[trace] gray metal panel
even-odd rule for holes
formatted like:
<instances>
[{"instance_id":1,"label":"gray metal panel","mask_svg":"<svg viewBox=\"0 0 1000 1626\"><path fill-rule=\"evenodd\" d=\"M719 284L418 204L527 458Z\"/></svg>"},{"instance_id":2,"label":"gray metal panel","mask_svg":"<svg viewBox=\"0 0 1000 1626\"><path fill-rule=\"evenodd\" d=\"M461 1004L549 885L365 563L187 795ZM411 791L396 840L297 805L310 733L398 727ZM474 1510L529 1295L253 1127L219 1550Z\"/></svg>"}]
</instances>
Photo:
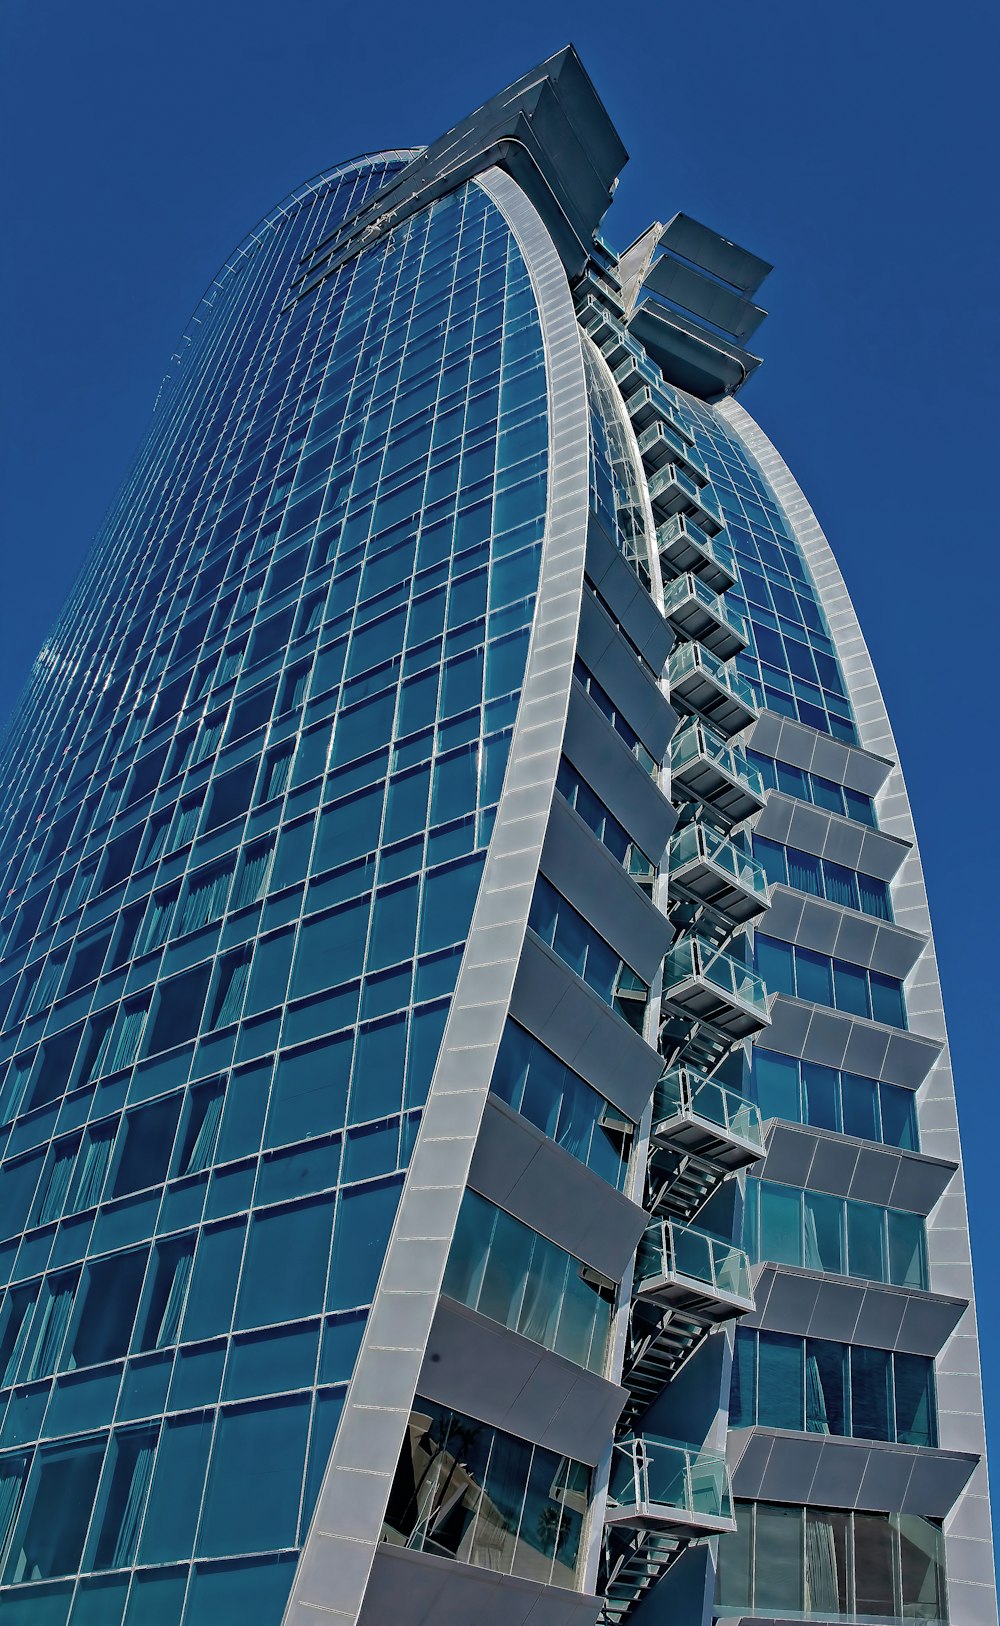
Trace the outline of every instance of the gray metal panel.
<instances>
[{"instance_id":1,"label":"gray metal panel","mask_svg":"<svg viewBox=\"0 0 1000 1626\"><path fill-rule=\"evenodd\" d=\"M585 574L593 583L630 638L656 673L661 676L668 655L675 641L673 630L661 614L633 568L603 530L592 513L589 517Z\"/></svg>"},{"instance_id":2,"label":"gray metal panel","mask_svg":"<svg viewBox=\"0 0 1000 1626\"><path fill-rule=\"evenodd\" d=\"M548 241L554 244L571 274L583 272L593 232L609 206L616 178L628 156L574 49L568 45L512 84L415 156L311 252L304 278L317 278L386 229L465 181L500 163L515 179L543 217Z\"/></svg>"},{"instance_id":3,"label":"gray metal panel","mask_svg":"<svg viewBox=\"0 0 1000 1626\"><path fill-rule=\"evenodd\" d=\"M743 1325L821 1338L870 1343L906 1352L935 1356L945 1347L966 1307L962 1299L875 1283L868 1283L766 1262L755 1273L755 1310L745 1318ZM880 1333L878 1337L866 1338L864 1329Z\"/></svg>"},{"instance_id":4,"label":"gray metal panel","mask_svg":"<svg viewBox=\"0 0 1000 1626\"><path fill-rule=\"evenodd\" d=\"M581 686L574 683L564 743L565 755L650 859L659 864L670 835L677 824L677 812Z\"/></svg>"},{"instance_id":5,"label":"gray metal panel","mask_svg":"<svg viewBox=\"0 0 1000 1626\"><path fill-rule=\"evenodd\" d=\"M691 266L684 264L668 253L655 258L643 281L643 289L648 290L680 306L693 316L721 329L741 343L748 342L767 313L750 300L735 293Z\"/></svg>"},{"instance_id":6,"label":"gray metal panel","mask_svg":"<svg viewBox=\"0 0 1000 1626\"><path fill-rule=\"evenodd\" d=\"M377 1551L360 1620L361 1626L450 1626L543 1626L594 1626L602 1599L517 1578L510 1578L433 1555L385 1544ZM318 1616L311 1611L289 1617L294 1626L319 1626Z\"/></svg>"},{"instance_id":7,"label":"gray metal panel","mask_svg":"<svg viewBox=\"0 0 1000 1626\"><path fill-rule=\"evenodd\" d=\"M624 1389L442 1295L437 1308L417 1386L419 1397L440 1403L558 1453L592 1465L601 1457L628 1396Z\"/></svg>"},{"instance_id":8,"label":"gray metal panel","mask_svg":"<svg viewBox=\"0 0 1000 1626\"><path fill-rule=\"evenodd\" d=\"M940 1054L940 1041L907 1031L895 1029L858 1017L819 1007L779 994L772 1005L771 1024L761 1042L770 1050L854 1072L915 1090L921 1085Z\"/></svg>"},{"instance_id":9,"label":"gray metal panel","mask_svg":"<svg viewBox=\"0 0 1000 1626\"><path fill-rule=\"evenodd\" d=\"M928 1215L942 1196L957 1168L953 1162L841 1135L817 1127L770 1120L766 1128L767 1158L759 1173L763 1178L804 1185L829 1193Z\"/></svg>"},{"instance_id":10,"label":"gray metal panel","mask_svg":"<svg viewBox=\"0 0 1000 1626\"><path fill-rule=\"evenodd\" d=\"M640 664L621 636L608 614L592 594L584 594L580 623L579 652L581 659L606 692L658 763L662 761L677 720L677 715L656 682Z\"/></svg>"},{"instance_id":11,"label":"gray metal panel","mask_svg":"<svg viewBox=\"0 0 1000 1626\"><path fill-rule=\"evenodd\" d=\"M525 939L511 999L510 1014L636 1123L648 1104L663 1065L661 1057L614 1012L545 945L532 934Z\"/></svg>"},{"instance_id":12,"label":"gray metal panel","mask_svg":"<svg viewBox=\"0 0 1000 1626\"><path fill-rule=\"evenodd\" d=\"M538 591L522 694L497 818L439 1054L371 1312L286 1612L286 1622L302 1618L305 1606L357 1622L407 1425L512 992L562 749L583 590L588 492L589 416L579 331L562 266L544 226L525 196L507 176L493 171L479 183L507 217L529 268L544 341L550 419L549 494Z\"/></svg>"},{"instance_id":13,"label":"gray metal panel","mask_svg":"<svg viewBox=\"0 0 1000 1626\"><path fill-rule=\"evenodd\" d=\"M765 1462L749 1440L743 1447L733 1474L733 1495L743 1498L882 1512L905 1512L939 1519L947 1516L977 1463L975 1457L966 1454L888 1443L754 1428L750 1433L771 1440Z\"/></svg>"},{"instance_id":14,"label":"gray metal panel","mask_svg":"<svg viewBox=\"0 0 1000 1626\"><path fill-rule=\"evenodd\" d=\"M924 939L921 934L814 896L806 895L781 883L772 885L772 905L763 926L768 935L850 961L881 973L905 979L923 951Z\"/></svg>"},{"instance_id":15,"label":"gray metal panel","mask_svg":"<svg viewBox=\"0 0 1000 1626\"><path fill-rule=\"evenodd\" d=\"M504 1103L491 1096L486 1108L468 1179L468 1185L603 1274L619 1282L628 1267L648 1219L646 1212L544 1135Z\"/></svg>"},{"instance_id":16,"label":"gray metal panel","mask_svg":"<svg viewBox=\"0 0 1000 1626\"><path fill-rule=\"evenodd\" d=\"M673 933L667 920L583 821L559 796L554 799L541 859L541 871L641 978L649 985L657 974Z\"/></svg>"},{"instance_id":17,"label":"gray metal panel","mask_svg":"<svg viewBox=\"0 0 1000 1626\"><path fill-rule=\"evenodd\" d=\"M748 295L754 294L774 267L768 262L682 212L677 212L659 233L659 242L686 259Z\"/></svg>"},{"instance_id":18,"label":"gray metal panel","mask_svg":"<svg viewBox=\"0 0 1000 1626\"><path fill-rule=\"evenodd\" d=\"M750 746L763 753L874 797L885 782L892 768L892 762L881 755L833 739L794 719L780 716L776 713L764 710L748 737ZM732 427L735 416L724 403L720 410ZM739 426L742 435L742 419Z\"/></svg>"},{"instance_id":19,"label":"gray metal panel","mask_svg":"<svg viewBox=\"0 0 1000 1626\"><path fill-rule=\"evenodd\" d=\"M655 295L640 291L641 298L628 317L628 328L642 344L670 382L702 399L714 400L739 388L760 364L759 357L658 300Z\"/></svg>"}]
</instances>

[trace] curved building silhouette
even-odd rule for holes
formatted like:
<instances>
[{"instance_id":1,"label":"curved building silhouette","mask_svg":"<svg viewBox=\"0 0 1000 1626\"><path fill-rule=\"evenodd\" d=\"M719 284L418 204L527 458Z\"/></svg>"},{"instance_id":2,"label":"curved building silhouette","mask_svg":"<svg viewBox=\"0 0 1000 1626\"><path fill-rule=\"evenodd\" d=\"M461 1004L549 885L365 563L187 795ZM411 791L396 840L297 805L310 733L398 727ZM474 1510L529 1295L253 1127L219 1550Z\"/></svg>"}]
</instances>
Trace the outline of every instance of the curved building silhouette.
<instances>
[{"instance_id":1,"label":"curved building silhouette","mask_svg":"<svg viewBox=\"0 0 1000 1626\"><path fill-rule=\"evenodd\" d=\"M171 360L147 436L29 680L2 744L0 780L0 1613L8 1626L402 1626L475 1620L483 1626L702 1625L708 1618L992 1624L996 1614L971 1263L945 1026L916 842L889 723L844 584L820 527L776 450L733 398L751 373L765 262L681 213L616 253L600 231L626 153L574 51L567 47L425 149L364 155L314 178L263 219L220 270Z\"/></svg>"}]
</instances>

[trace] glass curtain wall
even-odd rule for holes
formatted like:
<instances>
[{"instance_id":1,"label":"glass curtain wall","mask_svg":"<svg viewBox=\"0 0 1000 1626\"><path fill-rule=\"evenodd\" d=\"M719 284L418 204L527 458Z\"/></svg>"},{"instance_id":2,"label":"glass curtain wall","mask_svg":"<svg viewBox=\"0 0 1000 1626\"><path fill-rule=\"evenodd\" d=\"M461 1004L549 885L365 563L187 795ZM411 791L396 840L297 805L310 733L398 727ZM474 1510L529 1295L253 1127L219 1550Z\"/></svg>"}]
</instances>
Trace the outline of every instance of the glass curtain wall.
<instances>
[{"instance_id":1,"label":"glass curtain wall","mask_svg":"<svg viewBox=\"0 0 1000 1626\"><path fill-rule=\"evenodd\" d=\"M46 1620L210 1623L279 1620L336 1427L437 1055L500 795L530 635L546 505L548 422L540 328L526 267L504 220L478 185L461 187L303 293L298 259L397 166L391 154L322 179L265 223L214 288L166 380L149 438L22 699L4 754L1 1087L6 1127L0 1182L4 1299L0 1304L1 1448L0 1453L0 1609L47 1608Z\"/></svg>"}]
</instances>

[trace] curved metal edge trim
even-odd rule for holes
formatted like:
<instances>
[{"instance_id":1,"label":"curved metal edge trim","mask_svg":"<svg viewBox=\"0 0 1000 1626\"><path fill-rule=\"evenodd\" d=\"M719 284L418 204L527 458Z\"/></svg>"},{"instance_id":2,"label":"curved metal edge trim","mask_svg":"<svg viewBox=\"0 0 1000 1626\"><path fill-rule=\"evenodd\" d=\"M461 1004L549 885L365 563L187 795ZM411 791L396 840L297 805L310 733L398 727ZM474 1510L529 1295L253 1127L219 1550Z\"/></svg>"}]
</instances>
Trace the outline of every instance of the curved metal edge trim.
<instances>
[{"instance_id":1,"label":"curved metal edge trim","mask_svg":"<svg viewBox=\"0 0 1000 1626\"><path fill-rule=\"evenodd\" d=\"M936 1363L939 1432L941 1447L978 1452L982 1459L946 1523L946 1558L952 1623L968 1621L984 1626L997 1617L979 1349L970 1244L953 1076L932 928L915 828L888 714L867 646L842 574L829 543L809 503L775 447L742 406L728 399L715 408L759 465L776 496L809 569L833 637L863 746L894 764L878 797L879 828L912 845L893 883L895 921L924 935L927 943L907 985L907 1005L918 1031L943 1041L942 1052L917 1096L921 1148L960 1166L926 1226L931 1277L935 1289L969 1299L969 1306Z\"/></svg>"},{"instance_id":2,"label":"curved metal edge trim","mask_svg":"<svg viewBox=\"0 0 1000 1626\"><path fill-rule=\"evenodd\" d=\"M440 1051L371 1313L284 1618L284 1626L302 1626L319 1618L358 1621L405 1433L510 1001L551 805L566 723L583 592L588 510L588 409L580 337L565 272L539 215L514 181L495 169L476 180L506 219L529 270L541 324L548 387L549 455L547 506L538 591L522 692L498 814Z\"/></svg>"}]
</instances>

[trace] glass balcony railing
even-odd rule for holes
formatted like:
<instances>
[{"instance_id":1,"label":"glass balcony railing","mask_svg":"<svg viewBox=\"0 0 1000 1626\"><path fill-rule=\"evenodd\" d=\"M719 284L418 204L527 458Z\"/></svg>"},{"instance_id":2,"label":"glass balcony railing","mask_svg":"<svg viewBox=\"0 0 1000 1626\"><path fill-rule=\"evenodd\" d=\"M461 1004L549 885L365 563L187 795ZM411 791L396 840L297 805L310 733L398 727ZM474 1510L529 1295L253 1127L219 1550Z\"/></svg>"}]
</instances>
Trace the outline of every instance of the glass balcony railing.
<instances>
[{"instance_id":1,"label":"glass balcony railing","mask_svg":"<svg viewBox=\"0 0 1000 1626\"><path fill-rule=\"evenodd\" d=\"M634 1292L641 1295L643 1289L667 1278L684 1277L686 1281L701 1284L710 1296L723 1296L752 1303L748 1256L742 1248L719 1239L695 1227L667 1219L659 1219L648 1225L637 1250Z\"/></svg>"},{"instance_id":2,"label":"glass balcony railing","mask_svg":"<svg viewBox=\"0 0 1000 1626\"><path fill-rule=\"evenodd\" d=\"M717 534L713 535L687 515L674 515L657 528L657 539L660 556L670 566L679 570L693 569L703 576L710 586L724 587L732 585L739 577L734 550L719 521Z\"/></svg>"},{"instance_id":3,"label":"glass balcony railing","mask_svg":"<svg viewBox=\"0 0 1000 1626\"><path fill-rule=\"evenodd\" d=\"M659 502L661 519L664 513L671 515L686 501L696 506L700 506L701 489L693 477L676 462L664 462L649 479L649 494L654 510Z\"/></svg>"},{"instance_id":4,"label":"glass balcony railing","mask_svg":"<svg viewBox=\"0 0 1000 1626\"><path fill-rule=\"evenodd\" d=\"M732 746L699 719L693 718L676 732L671 740L670 757L672 774L682 776L686 769L700 762L710 765L734 785L742 789L759 807L764 805L766 794L761 775L739 747Z\"/></svg>"},{"instance_id":5,"label":"glass balcony railing","mask_svg":"<svg viewBox=\"0 0 1000 1626\"><path fill-rule=\"evenodd\" d=\"M691 572L685 572L667 585L664 591L664 616L674 621L679 631L691 629L686 635L699 639L722 659L747 645L749 638L746 619L700 578Z\"/></svg>"},{"instance_id":6,"label":"glass balcony railing","mask_svg":"<svg viewBox=\"0 0 1000 1626\"><path fill-rule=\"evenodd\" d=\"M754 689L733 666L720 660L708 650L694 642L678 645L669 656L668 670L671 689L681 689L685 679L690 679L700 674L707 674L718 688L722 690L755 717L759 714L759 704Z\"/></svg>"},{"instance_id":7,"label":"glass balcony railing","mask_svg":"<svg viewBox=\"0 0 1000 1626\"><path fill-rule=\"evenodd\" d=\"M763 1129L759 1107L740 1093L693 1069L685 1067L673 1067L662 1076L656 1088L653 1105L653 1135L657 1136L659 1127L681 1117L697 1118L718 1130L722 1135L739 1139L763 1151Z\"/></svg>"},{"instance_id":8,"label":"glass balcony railing","mask_svg":"<svg viewBox=\"0 0 1000 1626\"><path fill-rule=\"evenodd\" d=\"M616 1442L609 1484L609 1502L622 1513L659 1507L676 1510L688 1517L683 1521L696 1525L704 1518L712 1528L732 1524L732 1507L729 1474L724 1454L705 1447L699 1448L651 1435L629 1436Z\"/></svg>"},{"instance_id":9,"label":"glass balcony railing","mask_svg":"<svg viewBox=\"0 0 1000 1626\"><path fill-rule=\"evenodd\" d=\"M741 851L721 834L702 824L692 824L675 832L668 845L668 862L671 873L675 874L692 865L708 864L745 893L753 894L765 909L770 904L770 890L765 871L759 860Z\"/></svg>"},{"instance_id":10,"label":"glass balcony railing","mask_svg":"<svg viewBox=\"0 0 1000 1626\"><path fill-rule=\"evenodd\" d=\"M638 438L639 450L644 459L653 461L659 466L673 467L677 459L684 458L687 448L680 436L662 420L658 420L642 432ZM698 487L690 475L683 475L691 487L693 496L697 499Z\"/></svg>"},{"instance_id":11,"label":"glass balcony railing","mask_svg":"<svg viewBox=\"0 0 1000 1626\"><path fill-rule=\"evenodd\" d=\"M755 1015L766 1025L770 1019L767 990L761 976L700 937L692 935L680 940L668 950L664 963L664 995L670 999L673 990L693 981L708 983L730 1002Z\"/></svg>"}]
</instances>

